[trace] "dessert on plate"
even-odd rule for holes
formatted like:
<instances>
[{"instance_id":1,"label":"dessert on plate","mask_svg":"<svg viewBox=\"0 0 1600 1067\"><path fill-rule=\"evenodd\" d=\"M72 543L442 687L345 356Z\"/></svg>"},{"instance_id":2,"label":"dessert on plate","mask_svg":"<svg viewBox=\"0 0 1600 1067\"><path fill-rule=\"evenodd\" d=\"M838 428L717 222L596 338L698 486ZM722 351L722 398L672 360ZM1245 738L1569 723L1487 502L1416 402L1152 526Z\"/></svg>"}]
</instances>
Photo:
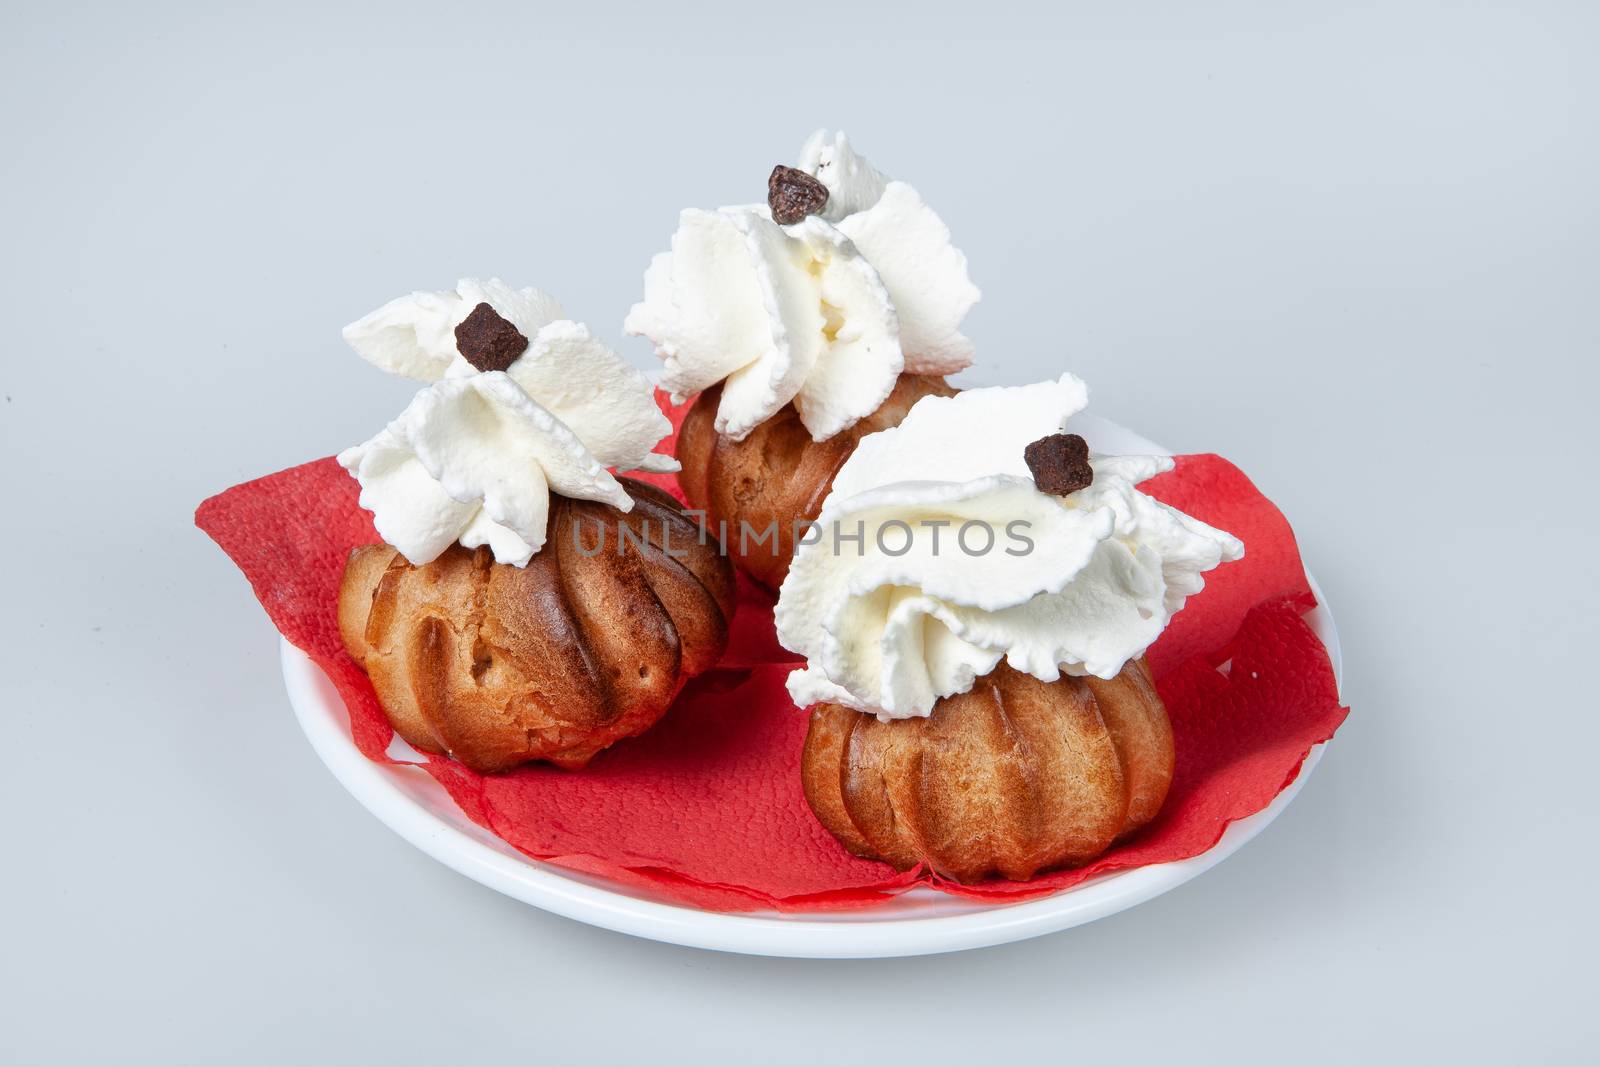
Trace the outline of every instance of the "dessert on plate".
<instances>
[{"instance_id":1,"label":"dessert on plate","mask_svg":"<svg viewBox=\"0 0 1600 1067\"><path fill-rule=\"evenodd\" d=\"M715 663L726 644L733 605L732 571L718 544L663 491L606 469L671 471L677 463L652 449L670 429L646 380L538 290L467 278L453 291L416 293L396 299L346 328L343 335L361 356L388 371L429 382L387 428L337 458L361 486L360 502L386 543L354 549L346 564L338 605L339 632L350 655L365 670L395 731L420 751L449 755L478 772L499 772L536 759L575 769L619 739L641 733L661 718L686 680Z\"/></svg>"},{"instance_id":2,"label":"dessert on plate","mask_svg":"<svg viewBox=\"0 0 1600 1067\"><path fill-rule=\"evenodd\" d=\"M1239 470L1217 455L1164 458L1094 454L1069 420L1088 397L1072 375L1028 386L956 391L944 379L973 358L961 324L978 295L945 226L909 185L884 178L839 135L820 134L768 178L765 204L683 213L670 250L654 259L627 328L652 338L679 407L665 412L648 383L543 293L475 279L394 300L344 330L350 345L380 368L415 379L416 397L380 432L359 446L238 484L201 503L194 520L237 564L284 639L322 670L348 710L349 743L374 764L408 763L396 736L432 756L391 775L405 795L430 776L475 826L518 854L627 894L715 910L801 912L882 906L914 886L998 905L1058 892L1110 871L1200 856L1235 822L1267 809L1344 719L1333 663L1305 615L1315 602L1288 522ZM290 685L301 711L335 712L303 686ZM741 586L736 620L734 564L779 597ZM675 460L662 442L680 417Z\"/></svg>"},{"instance_id":3,"label":"dessert on plate","mask_svg":"<svg viewBox=\"0 0 1600 1067\"><path fill-rule=\"evenodd\" d=\"M1022 881L1046 869L1084 864L1156 817L1173 777L1172 728L1143 656L1210 569L1244 554L1240 541L1140 493L1136 485L1173 466L1169 458L1097 455L1064 427L1088 400L1083 382L1065 374L1057 381L923 398L896 426L863 438L838 472L821 510L817 535L799 545L774 610L779 641L807 660L787 681L796 705L813 708L801 766L806 798L819 820L850 852L906 869L921 865L965 883L996 875Z\"/></svg>"},{"instance_id":4,"label":"dessert on plate","mask_svg":"<svg viewBox=\"0 0 1600 1067\"><path fill-rule=\"evenodd\" d=\"M805 523L816 518L834 475L864 435L896 425L922 396L952 394L943 377L969 366L973 352L959 325L981 294L968 278L965 256L952 245L949 230L911 185L885 177L854 151L845 135L818 131L804 144L797 167L776 166L768 178L767 203L682 212L669 250L654 257L645 275L645 298L631 309L624 328L650 338L664 364L662 385L678 403L698 394L679 431L680 484L687 498L724 536L730 552L753 578L774 589L781 583Z\"/></svg>"}]
</instances>

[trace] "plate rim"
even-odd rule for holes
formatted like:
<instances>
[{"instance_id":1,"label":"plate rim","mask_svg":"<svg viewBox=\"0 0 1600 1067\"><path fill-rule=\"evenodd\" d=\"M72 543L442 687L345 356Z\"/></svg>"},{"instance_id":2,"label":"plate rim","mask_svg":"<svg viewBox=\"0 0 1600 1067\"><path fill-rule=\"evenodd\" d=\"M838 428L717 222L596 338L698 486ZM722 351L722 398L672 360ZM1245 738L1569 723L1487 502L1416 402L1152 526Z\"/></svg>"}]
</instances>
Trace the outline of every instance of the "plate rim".
<instances>
[{"instance_id":1,"label":"plate rim","mask_svg":"<svg viewBox=\"0 0 1600 1067\"><path fill-rule=\"evenodd\" d=\"M309 656L280 636L280 662L287 692L298 723L325 766L358 803L408 843L465 877L542 910L620 933L700 949L792 958L877 958L945 953L1008 943L1078 926L1135 906L1186 883L1229 857L1260 833L1293 801L1322 757L1326 742L1311 747L1296 777L1264 809L1229 824L1215 845L1195 857L1115 872L1037 900L982 906L954 915L873 919L863 909L843 919L815 918L819 913L766 913L720 912L645 898L595 884L574 873L529 857L505 853L440 820L399 785L399 776L423 772L369 761L352 742L347 711L331 682ZM1342 651L1334 618L1323 591L1307 568L1307 579L1319 605L1307 617L1330 656L1339 690L1344 688Z\"/></svg>"}]
</instances>

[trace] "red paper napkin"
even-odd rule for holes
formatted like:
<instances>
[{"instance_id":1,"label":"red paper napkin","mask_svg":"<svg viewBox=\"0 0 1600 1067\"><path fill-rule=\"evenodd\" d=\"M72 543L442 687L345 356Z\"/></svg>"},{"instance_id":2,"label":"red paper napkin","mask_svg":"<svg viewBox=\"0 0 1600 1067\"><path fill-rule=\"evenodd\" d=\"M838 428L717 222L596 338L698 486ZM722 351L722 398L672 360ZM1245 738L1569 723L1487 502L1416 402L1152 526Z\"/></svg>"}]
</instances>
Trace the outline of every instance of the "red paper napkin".
<instances>
[{"instance_id":1,"label":"red paper napkin","mask_svg":"<svg viewBox=\"0 0 1600 1067\"><path fill-rule=\"evenodd\" d=\"M1014 900L1054 892L1105 871L1191 857L1211 847L1230 822L1260 810L1294 778L1311 746L1330 737L1344 719L1327 654L1300 616L1313 604L1291 530L1277 509L1234 467L1216 456L1189 456L1144 488L1160 499L1242 538L1247 558L1214 571L1149 654L1174 727L1177 767L1169 799L1153 824L1088 867L1016 882L959 886L922 871L898 873L884 864L853 858L815 821L802 795L798 766L808 717L790 703L783 682L795 659L772 638L771 594L742 581L730 648L720 667L689 683L665 719L643 736L617 744L579 773L534 764L503 776L480 776L447 759L432 758L424 765L472 819L528 855L694 905L722 910L846 908L872 904L919 882L972 897ZM336 627L336 589L350 548L377 540L354 481L329 458L234 487L200 505L195 520L241 568L277 628L327 672L348 706L355 741L365 756L383 763L393 734L365 675L344 652ZM677 492L669 475L657 482Z\"/></svg>"}]
</instances>

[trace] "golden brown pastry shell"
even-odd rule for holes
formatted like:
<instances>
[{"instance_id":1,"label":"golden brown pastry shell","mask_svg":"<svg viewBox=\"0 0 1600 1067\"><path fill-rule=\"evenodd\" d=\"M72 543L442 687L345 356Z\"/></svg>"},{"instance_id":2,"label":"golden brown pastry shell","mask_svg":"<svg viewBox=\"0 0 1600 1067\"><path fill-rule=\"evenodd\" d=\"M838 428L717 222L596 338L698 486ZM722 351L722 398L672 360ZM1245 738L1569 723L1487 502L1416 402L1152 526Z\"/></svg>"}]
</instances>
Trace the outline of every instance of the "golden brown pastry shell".
<instances>
[{"instance_id":1,"label":"golden brown pastry shell","mask_svg":"<svg viewBox=\"0 0 1600 1067\"><path fill-rule=\"evenodd\" d=\"M803 787L811 808L826 828L854 855L886 861L902 871L921 864L966 884L996 875L1023 881L1044 870L1085 864L1156 816L1172 782L1174 755L1171 727L1144 660L1130 663L1114 680L1065 677L1048 684L1002 664L966 693L940 699L929 717L884 721L847 707L825 703L813 710L802 762Z\"/></svg>"},{"instance_id":2,"label":"golden brown pastry shell","mask_svg":"<svg viewBox=\"0 0 1600 1067\"><path fill-rule=\"evenodd\" d=\"M917 401L928 395L952 396L956 391L942 377L902 374L890 396L875 412L824 442L813 441L792 403L753 430L742 442L718 434L714 422L722 386L703 391L687 413L679 432L676 455L683 467L678 479L690 504L704 511L714 531L726 522L728 550L740 567L762 584L774 590L783 582L795 550L795 523L816 519L837 473L864 435L898 425ZM747 527L758 536L775 523L776 539L757 544L754 536L741 545L740 530Z\"/></svg>"},{"instance_id":3,"label":"golden brown pastry shell","mask_svg":"<svg viewBox=\"0 0 1600 1067\"><path fill-rule=\"evenodd\" d=\"M421 751L450 755L479 773L501 772L531 760L546 760L566 768L581 767L611 743L647 730L664 714L685 680L715 664L725 647L735 600L732 569L713 537L701 542L702 530L667 493L634 479L618 478L636 504L628 514L604 504L552 496L547 541L524 568L494 562L489 549L454 546L430 564L414 566L387 544L357 548L347 560L339 601L339 625L346 648L367 673L396 732ZM644 546L618 544L623 526L643 536ZM573 536L592 552L604 527L604 550L585 556Z\"/></svg>"}]
</instances>

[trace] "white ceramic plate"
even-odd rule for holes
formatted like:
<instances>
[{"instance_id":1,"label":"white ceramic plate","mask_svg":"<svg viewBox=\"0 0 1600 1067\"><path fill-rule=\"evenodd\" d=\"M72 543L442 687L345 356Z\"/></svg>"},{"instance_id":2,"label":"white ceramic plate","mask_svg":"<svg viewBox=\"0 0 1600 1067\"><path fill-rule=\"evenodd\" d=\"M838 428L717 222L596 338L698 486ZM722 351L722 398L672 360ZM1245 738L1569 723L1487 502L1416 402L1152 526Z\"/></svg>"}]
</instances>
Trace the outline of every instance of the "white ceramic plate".
<instances>
[{"instance_id":1,"label":"white ceramic plate","mask_svg":"<svg viewBox=\"0 0 1600 1067\"><path fill-rule=\"evenodd\" d=\"M1313 748L1296 779L1263 811L1231 825L1212 849L1191 859L1104 875L1047 898L1016 904L990 904L961 899L928 888L913 889L886 903L846 913L717 913L664 902L610 882L530 859L468 820L439 785L421 769L373 764L358 751L351 738L346 710L331 683L306 655L285 641L280 652L289 698L303 730L322 760L356 800L407 841L459 873L509 896L557 914L616 931L691 947L762 955L831 958L885 957L937 953L1006 943L1068 928L1132 907L1180 885L1222 861L1258 834L1289 805L1321 757L1323 746ZM1099 451L1117 453L1167 453L1153 443L1106 420L1080 414L1069 425ZM1333 617L1313 579L1320 607L1307 618L1327 649L1342 686L1341 652ZM396 757L411 751L397 739Z\"/></svg>"}]
</instances>

